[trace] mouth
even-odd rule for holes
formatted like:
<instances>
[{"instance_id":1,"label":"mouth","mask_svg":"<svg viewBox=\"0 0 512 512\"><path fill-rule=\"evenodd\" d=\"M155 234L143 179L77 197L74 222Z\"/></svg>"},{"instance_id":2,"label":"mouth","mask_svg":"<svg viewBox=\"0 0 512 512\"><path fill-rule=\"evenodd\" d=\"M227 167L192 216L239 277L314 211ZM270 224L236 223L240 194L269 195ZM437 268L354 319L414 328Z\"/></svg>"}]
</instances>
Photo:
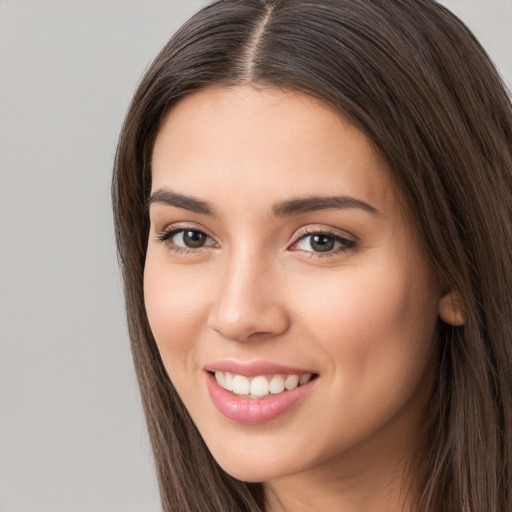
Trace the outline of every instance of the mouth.
<instances>
[{"instance_id":1,"label":"mouth","mask_svg":"<svg viewBox=\"0 0 512 512\"><path fill-rule=\"evenodd\" d=\"M295 410L306 398L316 386L320 374L306 370L301 370L268 363L241 364L233 361L225 361L208 365L205 369L206 383L212 402L225 417L237 423L248 424L259 424L273 420Z\"/></svg>"},{"instance_id":2,"label":"mouth","mask_svg":"<svg viewBox=\"0 0 512 512\"><path fill-rule=\"evenodd\" d=\"M315 373L271 374L251 376L251 377L226 371L208 371L208 373L214 377L218 385L234 395L251 399L262 399L295 390L297 388L305 385L319 376Z\"/></svg>"}]
</instances>

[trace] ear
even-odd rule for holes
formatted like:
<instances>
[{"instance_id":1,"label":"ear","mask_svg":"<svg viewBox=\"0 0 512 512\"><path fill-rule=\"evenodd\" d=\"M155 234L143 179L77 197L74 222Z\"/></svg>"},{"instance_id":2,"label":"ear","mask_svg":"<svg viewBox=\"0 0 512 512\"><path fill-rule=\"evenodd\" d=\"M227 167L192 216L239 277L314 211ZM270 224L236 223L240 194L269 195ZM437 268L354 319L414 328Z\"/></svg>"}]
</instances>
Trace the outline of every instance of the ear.
<instances>
[{"instance_id":1,"label":"ear","mask_svg":"<svg viewBox=\"0 0 512 512\"><path fill-rule=\"evenodd\" d=\"M465 322L465 315L463 302L461 294L458 292L450 292L442 297L439 301L438 309L441 320L450 325L455 326L462 326Z\"/></svg>"}]
</instances>

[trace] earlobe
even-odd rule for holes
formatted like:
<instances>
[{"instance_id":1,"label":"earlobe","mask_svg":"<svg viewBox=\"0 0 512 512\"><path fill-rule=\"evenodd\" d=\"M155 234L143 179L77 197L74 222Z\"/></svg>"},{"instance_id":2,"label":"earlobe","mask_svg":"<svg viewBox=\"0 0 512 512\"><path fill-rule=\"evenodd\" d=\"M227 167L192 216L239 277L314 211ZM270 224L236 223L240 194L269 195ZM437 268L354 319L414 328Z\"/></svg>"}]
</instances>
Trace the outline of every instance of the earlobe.
<instances>
[{"instance_id":1,"label":"earlobe","mask_svg":"<svg viewBox=\"0 0 512 512\"><path fill-rule=\"evenodd\" d=\"M450 325L455 326L462 326L465 322L465 315L463 302L461 294L458 292L451 292L440 298L438 309L441 320Z\"/></svg>"}]
</instances>

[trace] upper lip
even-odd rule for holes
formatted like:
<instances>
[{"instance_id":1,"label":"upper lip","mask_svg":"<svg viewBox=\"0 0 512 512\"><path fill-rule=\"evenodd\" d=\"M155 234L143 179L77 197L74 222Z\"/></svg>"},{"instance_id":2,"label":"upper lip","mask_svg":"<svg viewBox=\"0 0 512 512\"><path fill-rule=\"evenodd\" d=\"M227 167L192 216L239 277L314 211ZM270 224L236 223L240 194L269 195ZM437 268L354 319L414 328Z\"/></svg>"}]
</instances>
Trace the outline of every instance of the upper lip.
<instances>
[{"instance_id":1,"label":"upper lip","mask_svg":"<svg viewBox=\"0 0 512 512\"><path fill-rule=\"evenodd\" d=\"M296 375L300 376L306 374L312 374L317 372L308 369L292 367L269 361L259 361L245 362L233 360L221 360L207 364L204 368L205 371L211 372L220 371L227 372L248 377L252 377L262 375L285 374L286 375Z\"/></svg>"}]
</instances>

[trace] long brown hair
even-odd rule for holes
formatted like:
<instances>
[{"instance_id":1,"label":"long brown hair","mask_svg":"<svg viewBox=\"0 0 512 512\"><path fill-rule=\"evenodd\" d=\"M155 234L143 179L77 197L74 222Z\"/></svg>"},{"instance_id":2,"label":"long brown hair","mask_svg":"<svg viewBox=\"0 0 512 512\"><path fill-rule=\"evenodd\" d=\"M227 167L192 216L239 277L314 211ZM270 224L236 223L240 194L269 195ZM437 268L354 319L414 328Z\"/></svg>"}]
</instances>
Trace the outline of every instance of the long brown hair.
<instances>
[{"instance_id":1,"label":"long brown hair","mask_svg":"<svg viewBox=\"0 0 512 512\"><path fill-rule=\"evenodd\" d=\"M437 375L430 413L424 428L429 449L418 465L421 491L417 509L427 512L504 512L512 510L512 107L503 83L483 49L460 20L432 0L219 0L201 10L174 35L152 64L135 93L121 133L115 162L113 189L115 225L120 263L123 271L128 322L134 360L156 464L164 510L168 512L207 512L264 511L265 501L262 484L239 482L225 473L213 459L166 374L148 324L144 306L143 275L149 224L146 203L151 186L151 157L153 145L163 114L183 97L205 86L251 85L301 91L324 101L364 132L386 160L396 186L401 189L428 260L445 290L461 293L467 322L461 328L439 323L440 346Z\"/></svg>"}]
</instances>

